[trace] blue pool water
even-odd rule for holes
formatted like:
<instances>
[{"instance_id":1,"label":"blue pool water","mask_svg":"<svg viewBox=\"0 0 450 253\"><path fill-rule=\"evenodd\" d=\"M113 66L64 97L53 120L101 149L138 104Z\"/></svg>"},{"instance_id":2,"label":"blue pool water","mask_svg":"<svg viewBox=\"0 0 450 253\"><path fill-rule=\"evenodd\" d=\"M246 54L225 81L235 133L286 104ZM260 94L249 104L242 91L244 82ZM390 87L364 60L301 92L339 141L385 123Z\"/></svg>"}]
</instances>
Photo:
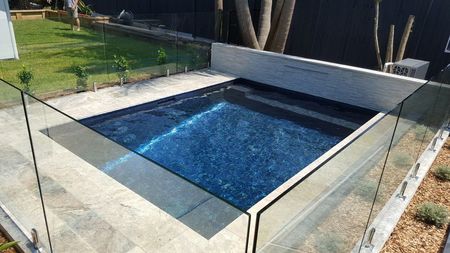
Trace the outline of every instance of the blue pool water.
<instances>
[{"instance_id":1,"label":"blue pool water","mask_svg":"<svg viewBox=\"0 0 450 253\"><path fill-rule=\"evenodd\" d=\"M221 89L166 102L161 104L155 103L143 108L89 119L84 123L125 146L139 153L240 208L244 210L249 208L339 142L352 131L323 121L303 116L295 118L291 111L282 116L284 110L249 100L245 92L231 92L228 86ZM128 156L126 155L108 162L103 167L104 173L111 173L124 168L119 165L127 161Z\"/></svg>"}]
</instances>

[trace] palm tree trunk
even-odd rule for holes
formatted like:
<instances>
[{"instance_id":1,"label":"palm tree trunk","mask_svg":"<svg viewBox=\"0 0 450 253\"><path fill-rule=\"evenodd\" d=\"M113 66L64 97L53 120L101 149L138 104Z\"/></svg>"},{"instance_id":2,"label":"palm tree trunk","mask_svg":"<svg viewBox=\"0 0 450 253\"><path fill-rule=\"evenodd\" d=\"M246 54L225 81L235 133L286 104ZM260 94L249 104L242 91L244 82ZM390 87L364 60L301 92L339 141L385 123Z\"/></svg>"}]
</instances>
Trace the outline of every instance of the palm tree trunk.
<instances>
[{"instance_id":1,"label":"palm tree trunk","mask_svg":"<svg viewBox=\"0 0 450 253\"><path fill-rule=\"evenodd\" d=\"M296 0L284 0L283 6L280 15L279 19L269 50L275 52L279 53L283 53L285 48L286 42L287 41L291 25L293 13L294 12Z\"/></svg>"},{"instance_id":2,"label":"palm tree trunk","mask_svg":"<svg viewBox=\"0 0 450 253\"><path fill-rule=\"evenodd\" d=\"M222 36L222 31L223 13L223 0L215 0L215 40L217 41L221 40Z\"/></svg>"},{"instance_id":3,"label":"palm tree trunk","mask_svg":"<svg viewBox=\"0 0 450 253\"><path fill-rule=\"evenodd\" d=\"M381 0L374 0L375 2L375 8L374 27L374 43L377 60L378 66L378 70L383 70L383 65L381 57L379 42L378 36L378 32L379 14L379 7Z\"/></svg>"},{"instance_id":4,"label":"palm tree trunk","mask_svg":"<svg viewBox=\"0 0 450 253\"><path fill-rule=\"evenodd\" d=\"M395 26L394 25L390 25L390 29L388 38L388 42L386 52L385 63L391 63L393 60L394 41ZM391 67L389 66L385 68L383 68L385 72L391 73L391 70L390 72Z\"/></svg>"},{"instance_id":5,"label":"palm tree trunk","mask_svg":"<svg viewBox=\"0 0 450 253\"><path fill-rule=\"evenodd\" d=\"M413 25L415 18L415 16L411 15L409 17L402 36L398 51L396 57L396 61L400 61L403 59L405 51Z\"/></svg>"},{"instance_id":6,"label":"palm tree trunk","mask_svg":"<svg viewBox=\"0 0 450 253\"><path fill-rule=\"evenodd\" d=\"M256 49L260 49L258 42L250 13L249 7L248 0L235 0L235 2L237 13L238 21L241 32L241 33L245 46L250 47Z\"/></svg>"},{"instance_id":7,"label":"palm tree trunk","mask_svg":"<svg viewBox=\"0 0 450 253\"><path fill-rule=\"evenodd\" d=\"M261 0L261 5L259 21L258 34L258 42L261 49L264 49L270 32L271 24L272 1L273 0Z\"/></svg>"},{"instance_id":8,"label":"palm tree trunk","mask_svg":"<svg viewBox=\"0 0 450 253\"><path fill-rule=\"evenodd\" d=\"M270 50L274 35L276 32L278 25L281 13L282 7L283 9L284 0L276 0L275 8L274 9L272 18L271 22L271 26L268 38L264 49L266 50Z\"/></svg>"}]
</instances>

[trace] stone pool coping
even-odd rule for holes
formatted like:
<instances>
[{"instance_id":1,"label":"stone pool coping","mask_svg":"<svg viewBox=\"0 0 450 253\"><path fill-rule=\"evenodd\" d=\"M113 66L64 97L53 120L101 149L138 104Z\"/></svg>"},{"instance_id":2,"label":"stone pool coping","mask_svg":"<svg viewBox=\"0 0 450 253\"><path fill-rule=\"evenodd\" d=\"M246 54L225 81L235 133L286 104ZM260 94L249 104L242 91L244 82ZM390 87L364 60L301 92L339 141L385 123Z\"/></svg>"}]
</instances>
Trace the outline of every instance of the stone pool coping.
<instances>
[{"instance_id":1,"label":"stone pool coping","mask_svg":"<svg viewBox=\"0 0 450 253\"><path fill-rule=\"evenodd\" d=\"M50 105L78 120L142 104L166 97L168 97L184 93L237 79L235 76L221 73L205 69L186 73L176 74L169 77L164 77L147 80L121 86L117 86L101 89L96 92L85 92L51 99L46 102Z\"/></svg>"}]
</instances>

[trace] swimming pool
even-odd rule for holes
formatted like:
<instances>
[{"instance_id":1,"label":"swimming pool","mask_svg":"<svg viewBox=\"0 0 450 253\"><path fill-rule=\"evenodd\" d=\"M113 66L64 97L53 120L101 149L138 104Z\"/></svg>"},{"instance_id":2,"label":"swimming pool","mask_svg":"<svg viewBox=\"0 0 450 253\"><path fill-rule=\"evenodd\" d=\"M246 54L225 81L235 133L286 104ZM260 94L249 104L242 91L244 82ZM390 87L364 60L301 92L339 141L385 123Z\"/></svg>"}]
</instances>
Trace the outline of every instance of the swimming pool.
<instances>
[{"instance_id":1,"label":"swimming pool","mask_svg":"<svg viewBox=\"0 0 450 253\"><path fill-rule=\"evenodd\" d=\"M218 85L204 89L82 120L83 123L126 147L139 153L158 164L229 202L242 210L246 210L252 206L343 139L372 117L375 112L301 94L286 91L240 79L233 82ZM107 162L102 167L103 172L112 175L125 168L121 164L127 161L129 156L125 155ZM135 185L127 186L139 188L139 184L146 184L145 180L135 180Z\"/></svg>"}]
</instances>

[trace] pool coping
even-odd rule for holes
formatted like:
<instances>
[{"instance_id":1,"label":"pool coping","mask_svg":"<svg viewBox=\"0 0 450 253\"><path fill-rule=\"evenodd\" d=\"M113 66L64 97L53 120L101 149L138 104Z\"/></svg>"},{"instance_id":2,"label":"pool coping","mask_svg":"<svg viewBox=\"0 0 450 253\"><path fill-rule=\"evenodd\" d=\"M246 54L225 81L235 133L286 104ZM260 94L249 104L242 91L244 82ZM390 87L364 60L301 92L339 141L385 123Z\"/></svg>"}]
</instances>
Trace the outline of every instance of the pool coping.
<instances>
[{"instance_id":1,"label":"pool coping","mask_svg":"<svg viewBox=\"0 0 450 253\"><path fill-rule=\"evenodd\" d=\"M250 233L248 246L248 250L251 251L252 247L257 216L258 213L272 201L277 198L282 197L284 192L291 187L296 185L300 181L315 170L320 164L324 163L370 128L379 121L384 118L387 114L386 112L380 112L373 117L325 153L273 191L267 196L248 209L245 213L249 214L250 218ZM129 104L118 106L117 105L107 110L96 110L96 112L87 113L73 110L73 106L67 110L63 109L60 110L72 116L78 120L97 116L102 114L111 113L118 110L140 105L161 99L186 93L239 79L239 77L213 70L207 70L206 73L211 73L220 75L226 77L226 80L210 81L207 84L205 83L196 88L192 88L180 91L172 91L165 95L157 98L148 99L145 101L140 101ZM61 101L66 99L70 101L74 96L87 96L84 94L75 94L70 96L67 98L65 97L53 99L48 101L49 104L60 109ZM112 87L101 90L96 93L118 93L118 90L126 90L133 87L133 84L128 87ZM183 74L178 74L167 78L165 77L155 79L148 81L149 84L163 80L170 80L169 78L180 77L185 75ZM195 71L194 73L201 73L206 71ZM85 94L92 94L97 95L94 93L88 92ZM137 86L141 85L142 82L138 82ZM74 111L76 115L73 115Z\"/></svg>"},{"instance_id":2,"label":"pool coping","mask_svg":"<svg viewBox=\"0 0 450 253\"><path fill-rule=\"evenodd\" d=\"M325 162L331 158L341 150L351 143L367 130L371 128L375 124L389 114L382 112L380 112L373 117L368 121L341 141L326 152L321 156L301 170L296 174L282 184L261 200L251 207L248 211L252 216L260 212L270 203L274 201L282 195L283 193L288 191L291 187L295 187L298 182L305 178L309 174L314 172L315 169Z\"/></svg>"}]
</instances>

